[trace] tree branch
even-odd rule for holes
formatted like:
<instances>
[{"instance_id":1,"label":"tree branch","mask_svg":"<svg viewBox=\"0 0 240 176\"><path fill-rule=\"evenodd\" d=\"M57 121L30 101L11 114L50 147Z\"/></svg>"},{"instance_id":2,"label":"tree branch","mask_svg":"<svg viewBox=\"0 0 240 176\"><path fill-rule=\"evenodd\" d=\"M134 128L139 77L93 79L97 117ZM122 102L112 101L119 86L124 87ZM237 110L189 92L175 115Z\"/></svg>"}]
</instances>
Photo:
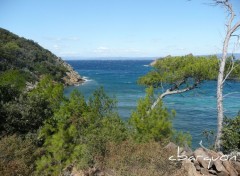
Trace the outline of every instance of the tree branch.
<instances>
[{"instance_id":1,"label":"tree branch","mask_svg":"<svg viewBox=\"0 0 240 176\"><path fill-rule=\"evenodd\" d=\"M205 151L209 151L209 149L207 149L207 148L203 146L202 141L202 139L199 144Z\"/></svg>"},{"instance_id":2,"label":"tree branch","mask_svg":"<svg viewBox=\"0 0 240 176\"><path fill-rule=\"evenodd\" d=\"M222 97L224 98L230 95L235 94L240 94L240 92L233 92L226 94Z\"/></svg>"},{"instance_id":3,"label":"tree branch","mask_svg":"<svg viewBox=\"0 0 240 176\"><path fill-rule=\"evenodd\" d=\"M200 82L201 81L199 81L195 82L192 86L190 86L184 89L180 89L179 91L178 86L176 89L172 90L172 88L168 89L167 90L167 91L161 94L153 104L151 107L151 109L152 111L159 102L161 100L166 96L168 95L177 94L183 93L193 89L197 87Z\"/></svg>"},{"instance_id":4,"label":"tree branch","mask_svg":"<svg viewBox=\"0 0 240 176\"><path fill-rule=\"evenodd\" d=\"M223 85L224 83L234 69L234 65L233 56L231 58L232 62L231 60L231 68L226 75L223 81L222 82Z\"/></svg>"}]
</instances>

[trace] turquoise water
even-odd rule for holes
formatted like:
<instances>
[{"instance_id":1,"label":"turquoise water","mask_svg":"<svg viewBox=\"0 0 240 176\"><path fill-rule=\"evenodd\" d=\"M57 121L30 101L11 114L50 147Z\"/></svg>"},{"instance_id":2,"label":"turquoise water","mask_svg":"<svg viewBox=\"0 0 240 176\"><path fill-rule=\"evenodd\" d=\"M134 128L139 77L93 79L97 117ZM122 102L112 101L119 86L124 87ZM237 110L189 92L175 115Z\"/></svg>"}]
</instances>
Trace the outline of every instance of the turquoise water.
<instances>
[{"instance_id":1,"label":"turquoise water","mask_svg":"<svg viewBox=\"0 0 240 176\"><path fill-rule=\"evenodd\" d=\"M119 113L123 119L128 119L132 110L134 110L136 106L137 100L145 95L144 87L137 85L137 79L147 73L152 68L147 65L152 61L148 60L79 60L75 61L66 61L77 71L89 80L82 85L77 87L69 87L65 89L65 94L68 96L73 89L79 89L87 98L97 87L103 86L106 92L111 96L115 96L118 101L118 107ZM200 140L205 139L202 135L202 130L216 130L217 115L216 106L216 82L214 81L204 82L198 89L193 90L193 91L178 95L172 95L164 98L164 105L170 110L174 108L177 114L173 121L174 128L187 132L188 131L192 136L193 147L197 147ZM225 97L224 101L225 115L232 117L236 115L240 109L240 90L240 82L227 82L224 88L226 93L233 93Z\"/></svg>"}]
</instances>

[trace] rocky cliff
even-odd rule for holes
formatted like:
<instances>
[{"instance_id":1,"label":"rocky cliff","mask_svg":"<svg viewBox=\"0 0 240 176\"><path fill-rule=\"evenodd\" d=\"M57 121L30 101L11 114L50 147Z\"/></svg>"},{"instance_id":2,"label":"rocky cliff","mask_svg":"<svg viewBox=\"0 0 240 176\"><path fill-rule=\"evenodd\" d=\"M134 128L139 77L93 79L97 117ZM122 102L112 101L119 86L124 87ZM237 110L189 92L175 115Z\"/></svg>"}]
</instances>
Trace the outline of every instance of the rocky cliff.
<instances>
[{"instance_id":1,"label":"rocky cliff","mask_svg":"<svg viewBox=\"0 0 240 176\"><path fill-rule=\"evenodd\" d=\"M74 85L76 86L81 84L86 81L72 68L73 67L59 58L61 62L62 65L67 69L66 74L63 78L62 77L64 83L66 86L70 86Z\"/></svg>"}]
</instances>

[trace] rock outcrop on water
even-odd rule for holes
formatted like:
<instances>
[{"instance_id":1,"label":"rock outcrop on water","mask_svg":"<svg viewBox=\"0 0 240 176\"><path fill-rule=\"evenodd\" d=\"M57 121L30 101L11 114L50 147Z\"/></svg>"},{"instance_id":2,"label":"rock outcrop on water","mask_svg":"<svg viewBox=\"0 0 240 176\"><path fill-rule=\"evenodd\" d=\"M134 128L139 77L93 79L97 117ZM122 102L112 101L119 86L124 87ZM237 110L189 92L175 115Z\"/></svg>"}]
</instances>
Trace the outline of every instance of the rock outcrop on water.
<instances>
[{"instance_id":1,"label":"rock outcrop on water","mask_svg":"<svg viewBox=\"0 0 240 176\"><path fill-rule=\"evenodd\" d=\"M81 84L86 81L77 73L79 72L77 72L67 63L63 61L62 60L62 65L66 68L67 68L66 74L67 75L62 78L64 82L64 83L66 86L70 86L74 85L76 86Z\"/></svg>"},{"instance_id":2,"label":"rock outcrop on water","mask_svg":"<svg viewBox=\"0 0 240 176\"><path fill-rule=\"evenodd\" d=\"M158 60L171 57L171 55L168 55L168 56L155 59L155 60L150 63L150 66L155 66Z\"/></svg>"}]
</instances>

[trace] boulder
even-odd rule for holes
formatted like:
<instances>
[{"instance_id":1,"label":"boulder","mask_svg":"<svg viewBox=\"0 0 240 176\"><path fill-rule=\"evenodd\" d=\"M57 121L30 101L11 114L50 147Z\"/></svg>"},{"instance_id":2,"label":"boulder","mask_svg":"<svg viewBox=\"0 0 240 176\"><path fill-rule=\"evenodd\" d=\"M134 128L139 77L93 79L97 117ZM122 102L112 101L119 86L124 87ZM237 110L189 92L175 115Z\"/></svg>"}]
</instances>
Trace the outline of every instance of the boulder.
<instances>
[{"instance_id":1,"label":"boulder","mask_svg":"<svg viewBox=\"0 0 240 176\"><path fill-rule=\"evenodd\" d=\"M175 151L176 150L177 152L177 147L178 149L177 145L171 142L167 144L164 148L170 151Z\"/></svg>"},{"instance_id":2,"label":"boulder","mask_svg":"<svg viewBox=\"0 0 240 176\"><path fill-rule=\"evenodd\" d=\"M198 162L202 167L207 169L211 167L213 163L205 159L203 158L209 158L208 154L206 152L203 148L199 148L195 150L193 154L196 159ZM210 162L210 164L208 163Z\"/></svg>"},{"instance_id":3,"label":"boulder","mask_svg":"<svg viewBox=\"0 0 240 176\"><path fill-rule=\"evenodd\" d=\"M215 170L211 169L209 171L210 174L217 175L217 172Z\"/></svg>"},{"instance_id":4,"label":"boulder","mask_svg":"<svg viewBox=\"0 0 240 176\"><path fill-rule=\"evenodd\" d=\"M236 170L231 164L229 161L223 161L223 165L226 169L230 175L231 176L238 176L238 172Z\"/></svg>"},{"instance_id":5,"label":"boulder","mask_svg":"<svg viewBox=\"0 0 240 176\"><path fill-rule=\"evenodd\" d=\"M197 171L200 171L201 169L200 165L199 165L198 161L194 160L194 165Z\"/></svg>"},{"instance_id":6,"label":"boulder","mask_svg":"<svg viewBox=\"0 0 240 176\"><path fill-rule=\"evenodd\" d=\"M208 169L205 168L201 168L200 173L205 176L211 175L210 174L209 172Z\"/></svg>"},{"instance_id":7,"label":"boulder","mask_svg":"<svg viewBox=\"0 0 240 176\"><path fill-rule=\"evenodd\" d=\"M193 163L189 160L184 160L182 164L182 166L187 173L187 175L185 176L200 176L202 175L198 172L197 171Z\"/></svg>"},{"instance_id":8,"label":"boulder","mask_svg":"<svg viewBox=\"0 0 240 176\"><path fill-rule=\"evenodd\" d=\"M217 176L229 176L229 174L227 172L223 171L219 172L217 172Z\"/></svg>"},{"instance_id":9,"label":"boulder","mask_svg":"<svg viewBox=\"0 0 240 176\"><path fill-rule=\"evenodd\" d=\"M78 85L84 82L85 81L71 66L67 63L63 61L63 62L60 63L67 69L65 70L67 70L65 74L67 75L62 78L65 85L69 86L70 85Z\"/></svg>"},{"instance_id":10,"label":"boulder","mask_svg":"<svg viewBox=\"0 0 240 176\"><path fill-rule=\"evenodd\" d=\"M220 161L220 157L224 154L220 153L217 153L211 150L209 150L208 153L209 157L212 157L210 158L214 160L213 163L214 167L215 165L216 171L220 172L223 171L227 173L228 173L228 172L223 165L221 159Z\"/></svg>"},{"instance_id":11,"label":"boulder","mask_svg":"<svg viewBox=\"0 0 240 176\"><path fill-rule=\"evenodd\" d=\"M231 163L235 169L238 173L240 176L240 162L236 161L231 161Z\"/></svg>"}]
</instances>

